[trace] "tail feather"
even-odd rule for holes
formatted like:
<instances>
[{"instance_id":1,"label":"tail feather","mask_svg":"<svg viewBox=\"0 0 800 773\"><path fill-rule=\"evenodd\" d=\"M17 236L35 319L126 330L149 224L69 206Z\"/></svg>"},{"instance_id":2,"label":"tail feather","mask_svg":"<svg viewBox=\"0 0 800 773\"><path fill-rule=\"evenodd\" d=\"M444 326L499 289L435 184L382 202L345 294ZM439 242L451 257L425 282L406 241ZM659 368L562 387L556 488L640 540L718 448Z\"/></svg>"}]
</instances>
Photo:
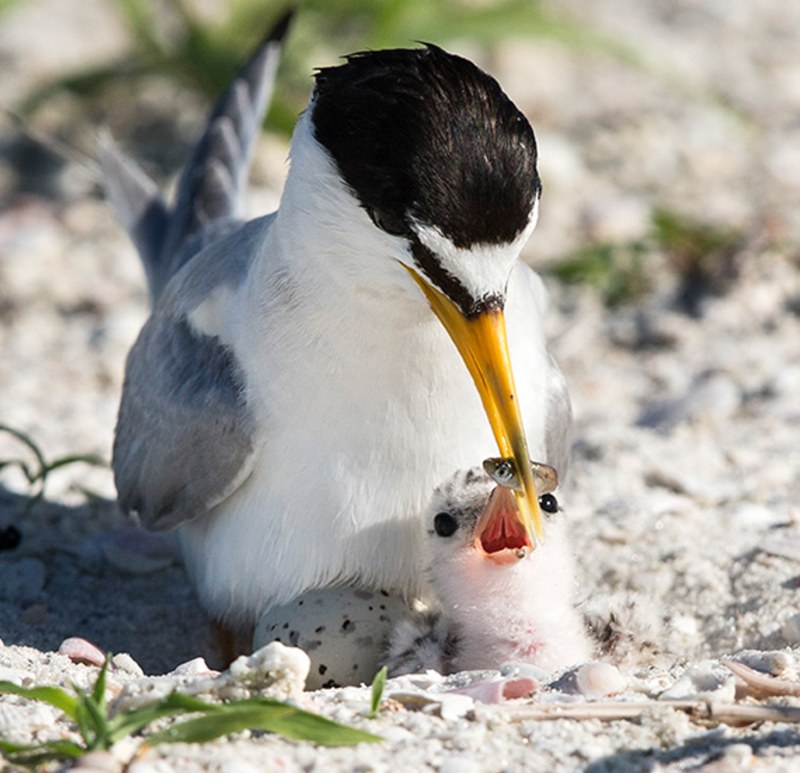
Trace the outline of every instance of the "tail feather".
<instances>
[{"instance_id":1,"label":"tail feather","mask_svg":"<svg viewBox=\"0 0 800 773\"><path fill-rule=\"evenodd\" d=\"M143 260L152 299L156 299L169 279L195 252L187 247L198 249L203 243L203 232L212 226L221 225L242 215L244 189L254 146L272 94L284 38L293 14L291 10L272 28L212 107L204 130L181 177L174 208L168 208L154 183L139 166L122 152L107 133L101 138L99 154L108 193L117 216L132 238Z\"/></svg>"},{"instance_id":2,"label":"tail feather","mask_svg":"<svg viewBox=\"0 0 800 773\"><path fill-rule=\"evenodd\" d=\"M196 147L180 181L177 200L164 247L165 256L175 256L187 239L215 220L234 218L241 215L244 188L252 152L272 94L284 36L291 18L289 12L279 21L240 69L229 86L220 96L210 112L205 131Z\"/></svg>"},{"instance_id":3,"label":"tail feather","mask_svg":"<svg viewBox=\"0 0 800 773\"><path fill-rule=\"evenodd\" d=\"M107 194L118 219L129 234L142 258L152 296L155 297L158 284L158 265L169 222L168 209L155 184L135 161L124 154L107 130L99 135L98 156L105 182Z\"/></svg>"}]
</instances>

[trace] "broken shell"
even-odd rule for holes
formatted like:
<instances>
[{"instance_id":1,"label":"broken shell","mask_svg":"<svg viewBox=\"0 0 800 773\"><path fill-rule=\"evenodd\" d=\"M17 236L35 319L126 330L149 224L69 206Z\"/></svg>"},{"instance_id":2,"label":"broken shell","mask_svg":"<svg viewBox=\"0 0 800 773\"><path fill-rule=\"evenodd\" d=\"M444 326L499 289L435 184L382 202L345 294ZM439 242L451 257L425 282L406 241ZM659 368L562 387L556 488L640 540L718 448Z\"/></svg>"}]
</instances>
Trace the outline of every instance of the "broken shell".
<instances>
[{"instance_id":1,"label":"broken shell","mask_svg":"<svg viewBox=\"0 0 800 773\"><path fill-rule=\"evenodd\" d=\"M77 637L71 637L62 641L58 650L58 654L64 655L75 663L97 666L98 667L102 666L105 661L105 655L98 647L84 639Z\"/></svg>"},{"instance_id":2,"label":"broken shell","mask_svg":"<svg viewBox=\"0 0 800 773\"><path fill-rule=\"evenodd\" d=\"M539 685L535 680L527 677L520 678L510 678L483 680L468 686L447 691L449 694L466 695L477 701L488 704L494 704L501 703L507 700L531 696L538 689Z\"/></svg>"},{"instance_id":3,"label":"broken shell","mask_svg":"<svg viewBox=\"0 0 800 773\"><path fill-rule=\"evenodd\" d=\"M751 668L739 662L726 660L722 663L745 684L747 694L757 698L776 696L800 696L800 682L777 678Z\"/></svg>"}]
</instances>

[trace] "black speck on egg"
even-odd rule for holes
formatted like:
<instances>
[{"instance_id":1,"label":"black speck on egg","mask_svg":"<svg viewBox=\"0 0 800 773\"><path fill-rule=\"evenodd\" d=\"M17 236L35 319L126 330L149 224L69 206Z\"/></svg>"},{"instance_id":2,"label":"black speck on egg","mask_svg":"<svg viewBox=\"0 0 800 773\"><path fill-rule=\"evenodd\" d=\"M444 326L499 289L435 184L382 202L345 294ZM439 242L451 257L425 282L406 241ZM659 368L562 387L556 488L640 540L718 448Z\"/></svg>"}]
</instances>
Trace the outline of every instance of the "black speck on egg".
<instances>
[{"instance_id":1,"label":"black speck on egg","mask_svg":"<svg viewBox=\"0 0 800 773\"><path fill-rule=\"evenodd\" d=\"M315 633L319 634L325 631L326 630L326 626L324 625L320 625L315 629Z\"/></svg>"},{"instance_id":2,"label":"black speck on egg","mask_svg":"<svg viewBox=\"0 0 800 773\"><path fill-rule=\"evenodd\" d=\"M349 633L355 630L356 626L351 620L345 619L341 627L342 632Z\"/></svg>"},{"instance_id":3,"label":"black speck on egg","mask_svg":"<svg viewBox=\"0 0 800 773\"><path fill-rule=\"evenodd\" d=\"M299 632L294 630L289 632L289 641L292 646L297 646L300 636Z\"/></svg>"},{"instance_id":4,"label":"black speck on egg","mask_svg":"<svg viewBox=\"0 0 800 773\"><path fill-rule=\"evenodd\" d=\"M318 671L320 675L324 675L327 671L327 666L323 664L319 664Z\"/></svg>"}]
</instances>

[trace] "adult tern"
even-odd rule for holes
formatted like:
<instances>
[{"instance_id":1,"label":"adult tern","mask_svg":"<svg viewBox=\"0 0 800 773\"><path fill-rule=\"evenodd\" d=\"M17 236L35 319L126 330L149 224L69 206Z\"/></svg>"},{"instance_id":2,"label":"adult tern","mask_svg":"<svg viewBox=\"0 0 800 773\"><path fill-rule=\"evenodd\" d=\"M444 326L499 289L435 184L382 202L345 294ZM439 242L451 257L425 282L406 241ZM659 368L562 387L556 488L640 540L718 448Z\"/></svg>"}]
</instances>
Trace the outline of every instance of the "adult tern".
<instances>
[{"instance_id":1,"label":"adult tern","mask_svg":"<svg viewBox=\"0 0 800 773\"><path fill-rule=\"evenodd\" d=\"M143 257L153 310L128 356L112 461L121 505L148 529L178 529L188 570L213 617L232 626L247 626L272 605L286 602L311 589L345 583L413 596L421 589L420 516L435 484L497 449L521 470L522 484L514 494L520 522L534 541L542 530L529 458L543 459L563 472L567 462L570 408L563 377L545 347L546 292L538 275L518 258L536 223L540 193L535 136L529 123L493 78L469 61L434 46L353 53L340 65L317 70L312 96L293 133L288 174L278 211L245 223L239 219L248 163L272 88L286 23L284 19L246 62L216 103L179 184L175 206L169 207L147 176L108 139L100 151L113 204Z\"/></svg>"}]
</instances>

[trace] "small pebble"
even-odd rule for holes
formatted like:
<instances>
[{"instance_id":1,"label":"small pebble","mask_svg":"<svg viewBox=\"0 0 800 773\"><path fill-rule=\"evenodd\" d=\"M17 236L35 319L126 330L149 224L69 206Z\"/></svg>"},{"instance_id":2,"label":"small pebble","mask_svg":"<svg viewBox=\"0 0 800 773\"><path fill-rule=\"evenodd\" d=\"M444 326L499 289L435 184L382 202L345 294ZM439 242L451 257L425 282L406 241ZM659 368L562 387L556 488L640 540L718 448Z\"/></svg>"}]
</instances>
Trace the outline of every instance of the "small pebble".
<instances>
[{"instance_id":1,"label":"small pebble","mask_svg":"<svg viewBox=\"0 0 800 773\"><path fill-rule=\"evenodd\" d=\"M113 756L111 752L107 751L94 751L86 754L82 755L74 766L70 767L71 773L120 773L123 769L123 764Z\"/></svg>"},{"instance_id":2,"label":"small pebble","mask_svg":"<svg viewBox=\"0 0 800 773\"><path fill-rule=\"evenodd\" d=\"M428 706L423 710L429 713L437 713L445 720L452 721L461 718L474 709L474 699L468 696L446 693L440 694L437 698L438 704L438 709L433 706Z\"/></svg>"},{"instance_id":3,"label":"small pebble","mask_svg":"<svg viewBox=\"0 0 800 773\"><path fill-rule=\"evenodd\" d=\"M233 682L263 688L268 687L271 693L292 697L302 692L310 669L310 659L304 651L296 647L288 647L279 642L271 642L249 656L240 656L230 665L228 672Z\"/></svg>"},{"instance_id":4,"label":"small pebble","mask_svg":"<svg viewBox=\"0 0 800 773\"><path fill-rule=\"evenodd\" d=\"M203 657L198 657L180 664L170 674L174 676L213 676L220 675L218 671L210 669Z\"/></svg>"},{"instance_id":5,"label":"small pebble","mask_svg":"<svg viewBox=\"0 0 800 773\"><path fill-rule=\"evenodd\" d=\"M144 672L140 665L136 662L130 654L126 653L117 653L111 659L111 664L116 668L127 673L137 676L144 676Z\"/></svg>"},{"instance_id":6,"label":"small pebble","mask_svg":"<svg viewBox=\"0 0 800 773\"><path fill-rule=\"evenodd\" d=\"M579 667L575 673L575 683L579 692L586 697L598 697L617 694L623 692L627 686L627 680L617 667L607 663L597 662L590 662Z\"/></svg>"},{"instance_id":7,"label":"small pebble","mask_svg":"<svg viewBox=\"0 0 800 773\"><path fill-rule=\"evenodd\" d=\"M61 645L59 646L58 653L66 656L75 663L97 666L102 666L105 660L105 655L98 647L84 639L77 637L71 637L62 641Z\"/></svg>"},{"instance_id":8,"label":"small pebble","mask_svg":"<svg viewBox=\"0 0 800 773\"><path fill-rule=\"evenodd\" d=\"M657 697L661 700L709 700L727 702L732 702L735 698L736 689L735 678L728 670L721 666L712 664L702 664L688 670L670 687Z\"/></svg>"}]
</instances>

